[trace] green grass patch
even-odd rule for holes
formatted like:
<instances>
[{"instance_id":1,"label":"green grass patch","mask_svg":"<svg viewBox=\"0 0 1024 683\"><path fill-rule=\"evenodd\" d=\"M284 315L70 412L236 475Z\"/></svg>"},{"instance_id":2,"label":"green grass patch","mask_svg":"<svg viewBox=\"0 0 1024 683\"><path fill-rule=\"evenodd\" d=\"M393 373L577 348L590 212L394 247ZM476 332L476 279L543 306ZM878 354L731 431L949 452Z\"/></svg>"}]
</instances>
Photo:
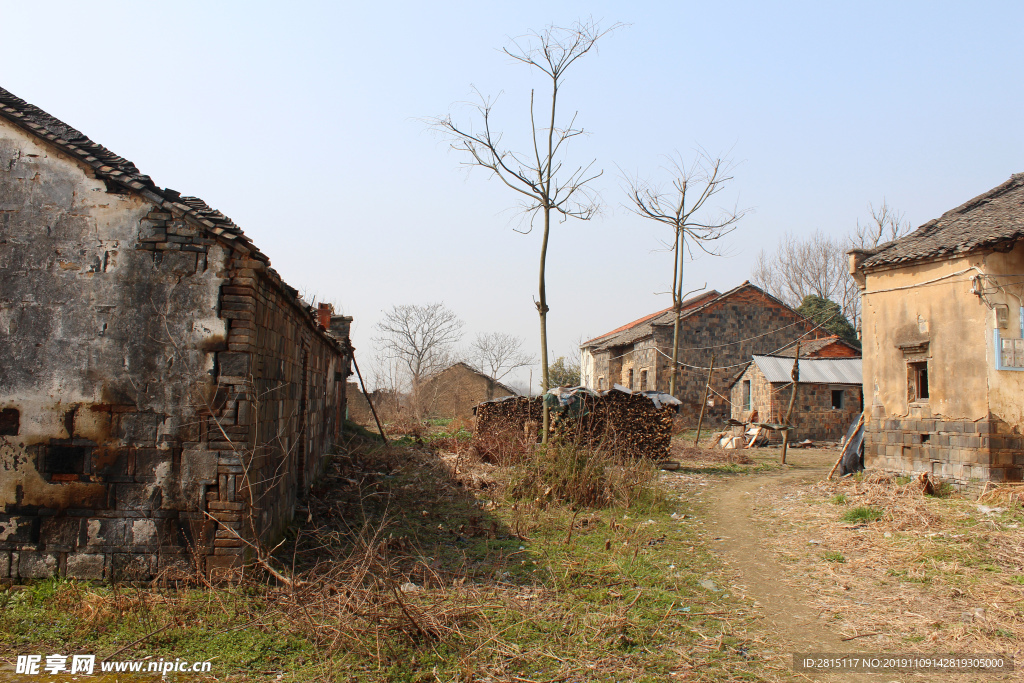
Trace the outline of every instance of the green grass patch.
<instances>
[{"instance_id":1,"label":"green grass patch","mask_svg":"<svg viewBox=\"0 0 1024 683\"><path fill-rule=\"evenodd\" d=\"M827 551L822 554L822 557L825 561L833 563L845 563L846 559L842 553L837 551Z\"/></svg>"},{"instance_id":2,"label":"green grass patch","mask_svg":"<svg viewBox=\"0 0 1024 683\"><path fill-rule=\"evenodd\" d=\"M883 511L869 506L858 506L847 511L841 518L844 521L852 523L868 523L879 519L883 516Z\"/></svg>"},{"instance_id":3,"label":"green grass patch","mask_svg":"<svg viewBox=\"0 0 1024 683\"><path fill-rule=\"evenodd\" d=\"M837 494L831 498L830 502L835 505L843 505L847 503L849 498L844 494Z\"/></svg>"},{"instance_id":4,"label":"green grass patch","mask_svg":"<svg viewBox=\"0 0 1024 683\"><path fill-rule=\"evenodd\" d=\"M405 449L393 445L337 456L307 498L303 529L293 529L278 553L277 568L301 581L295 588L278 585L255 573L239 584L131 587L99 586L60 580L38 582L25 590L0 592L0 651L81 652L107 656L128 645L118 658L174 656L213 660L215 677L292 682L316 680L370 683L496 680L657 682L673 679L673 672L698 670L706 680L771 680L771 665L761 656L763 634L753 635L748 604L732 594L719 562L693 523L695 508L657 489L655 479L622 474L628 463L605 461L598 477L592 454L546 452L549 469L539 475L524 471L545 463L531 462L504 470L462 460L458 473L423 448ZM573 492L603 482L637 491L580 499ZM525 481L540 477L516 493L505 484ZM711 578L717 590L700 586Z\"/></svg>"}]
</instances>

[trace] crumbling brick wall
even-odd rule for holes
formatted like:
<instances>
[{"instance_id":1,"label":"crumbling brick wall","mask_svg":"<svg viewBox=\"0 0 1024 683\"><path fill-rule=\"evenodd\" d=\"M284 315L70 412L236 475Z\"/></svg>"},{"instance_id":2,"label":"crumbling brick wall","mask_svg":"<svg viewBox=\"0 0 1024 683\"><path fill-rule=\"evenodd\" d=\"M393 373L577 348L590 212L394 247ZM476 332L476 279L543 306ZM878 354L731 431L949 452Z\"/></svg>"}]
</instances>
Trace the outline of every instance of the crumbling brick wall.
<instances>
[{"instance_id":1,"label":"crumbling brick wall","mask_svg":"<svg viewBox=\"0 0 1024 683\"><path fill-rule=\"evenodd\" d=\"M201 203L137 180L121 182L118 170L83 154L111 154L87 140L75 148L45 128L45 139L8 120L9 106L0 115L0 386L0 578L27 579L59 574L88 579L147 578L168 567L188 568L196 558L206 571L238 562L244 552L233 530L250 539L278 530L289 517L300 485L307 485L338 429L348 360L345 349L325 333L243 236L205 217L218 215ZM273 433L257 429L255 397L261 410L278 418ZM259 472L262 489L248 496L246 472ZM260 319L280 336L258 340ZM267 472L287 472L276 480ZM252 388L259 384L271 398Z\"/></svg>"}]
</instances>

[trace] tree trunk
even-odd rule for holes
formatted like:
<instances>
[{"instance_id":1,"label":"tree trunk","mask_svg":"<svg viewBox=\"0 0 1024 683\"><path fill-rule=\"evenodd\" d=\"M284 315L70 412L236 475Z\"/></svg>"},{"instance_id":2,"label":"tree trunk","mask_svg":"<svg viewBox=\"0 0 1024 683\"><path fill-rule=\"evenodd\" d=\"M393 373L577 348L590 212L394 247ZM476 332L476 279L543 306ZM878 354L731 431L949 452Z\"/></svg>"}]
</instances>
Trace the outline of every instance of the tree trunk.
<instances>
[{"instance_id":1,"label":"tree trunk","mask_svg":"<svg viewBox=\"0 0 1024 683\"><path fill-rule=\"evenodd\" d=\"M672 370L669 393L678 398L677 393L679 370L678 363L681 319L683 277L683 266L684 250L681 243L683 237L681 231L677 231L677 237L675 249L673 304L675 315L673 337Z\"/></svg>"},{"instance_id":2,"label":"tree trunk","mask_svg":"<svg viewBox=\"0 0 1024 683\"><path fill-rule=\"evenodd\" d=\"M540 261L539 284L539 300L537 305L540 321L541 360L542 376L542 397L545 396L550 386L546 321L546 316L548 309L546 302L546 294L545 271L550 222L550 207L544 206L544 228ZM550 412L548 407L545 403L543 407L541 444L546 444L548 439Z\"/></svg>"},{"instance_id":3,"label":"tree trunk","mask_svg":"<svg viewBox=\"0 0 1024 683\"><path fill-rule=\"evenodd\" d=\"M794 406L798 386L800 342L798 341L796 347L794 363L793 368L791 372L792 386L791 396L784 423L785 429L783 433L783 440L781 456L781 464L786 464L786 460L789 440L790 436L790 423Z\"/></svg>"}]
</instances>

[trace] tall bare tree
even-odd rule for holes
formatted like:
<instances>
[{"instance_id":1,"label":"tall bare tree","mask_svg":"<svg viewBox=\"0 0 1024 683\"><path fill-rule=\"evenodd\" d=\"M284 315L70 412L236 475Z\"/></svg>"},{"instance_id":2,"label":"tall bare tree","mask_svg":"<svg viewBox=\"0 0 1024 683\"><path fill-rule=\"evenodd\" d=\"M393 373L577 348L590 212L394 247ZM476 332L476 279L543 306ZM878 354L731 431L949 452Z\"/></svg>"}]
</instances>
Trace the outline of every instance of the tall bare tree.
<instances>
[{"instance_id":1,"label":"tall bare tree","mask_svg":"<svg viewBox=\"0 0 1024 683\"><path fill-rule=\"evenodd\" d=\"M375 325L377 335L374 340L380 359L379 364L383 367L397 367L407 372L415 405L421 381L428 376L448 366L452 360L452 351L461 339L464 322L454 313L439 302L422 305L396 305L384 313L384 317Z\"/></svg>"},{"instance_id":2,"label":"tall bare tree","mask_svg":"<svg viewBox=\"0 0 1024 683\"><path fill-rule=\"evenodd\" d=\"M817 230L809 236L801 237L786 232L774 254L763 250L759 253L751 278L757 284L792 307L798 308L807 296L815 296L835 302L849 322L856 328L860 319L860 291L849 273L847 251L852 248L870 248L910 233L911 227L903 213L895 210L884 199L879 208L869 203L871 218L863 223L859 220L851 233L844 236L831 236Z\"/></svg>"},{"instance_id":3,"label":"tall bare tree","mask_svg":"<svg viewBox=\"0 0 1024 683\"><path fill-rule=\"evenodd\" d=\"M717 241L735 229L736 224L750 209L712 207L708 202L725 189L726 185L733 180L731 162L718 158L713 158L703 150L698 150L692 163L687 165L678 153L669 159L669 165L664 168L671 179L667 187L637 178L626 178L626 189L629 199L628 208L639 216L664 224L672 230L672 241L665 241L673 256L672 297L674 317L672 362L673 368L670 380L670 393L674 395L678 381L680 332L685 260L695 246L709 255L722 255Z\"/></svg>"},{"instance_id":4,"label":"tall bare tree","mask_svg":"<svg viewBox=\"0 0 1024 683\"><path fill-rule=\"evenodd\" d=\"M467 165L487 170L518 195L522 202L522 210L529 218L527 233L533 229L535 220L539 217L542 225L537 298L534 303L539 313L542 383L545 392L550 386L548 367L546 264L552 218L589 220L597 211L596 195L589 190L588 184L602 173L590 171L595 162L565 167L563 159L568 142L585 132L576 126L576 113L563 126L558 124L558 108L567 71L581 58L593 50L597 41L620 25L604 29L590 20L567 27L551 26L541 31L533 31L511 42L502 50L512 59L540 72L547 84L548 97L538 105L535 91L531 90L529 116L531 147L527 152L515 152L503 144L502 134L491 129L494 100L482 96L476 106L478 126L458 124L449 116L430 119L430 125L451 140L451 148L468 156ZM547 441L549 412L544 408L542 440Z\"/></svg>"},{"instance_id":5,"label":"tall bare tree","mask_svg":"<svg viewBox=\"0 0 1024 683\"><path fill-rule=\"evenodd\" d=\"M532 365L537 362L534 356L522 350L523 339L517 336L505 333L493 332L491 333L479 333L470 346L469 356L480 370L488 373L493 380L498 381L512 371L519 368Z\"/></svg>"}]
</instances>

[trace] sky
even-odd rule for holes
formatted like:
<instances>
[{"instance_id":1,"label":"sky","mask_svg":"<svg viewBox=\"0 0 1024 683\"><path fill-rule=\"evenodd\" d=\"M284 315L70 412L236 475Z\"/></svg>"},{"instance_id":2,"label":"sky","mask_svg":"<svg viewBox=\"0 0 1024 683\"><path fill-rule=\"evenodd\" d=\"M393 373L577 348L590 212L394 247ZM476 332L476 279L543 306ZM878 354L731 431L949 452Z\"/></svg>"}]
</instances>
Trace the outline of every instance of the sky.
<instances>
[{"instance_id":1,"label":"sky","mask_svg":"<svg viewBox=\"0 0 1024 683\"><path fill-rule=\"evenodd\" d=\"M597 218L554 225L548 259L550 357L570 354L580 338L591 338L670 304L671 256L659 247L667 230L626 211L623 175L659 180L667 154L692 159L697 147L735 162L734 179L720 196L723 206L751 209L723 245L724 257L701 257L686 265L686 290L707 286L724 292L748 279L759 250L773 251L784 232L846 234L884 200L917 226L1024 171L1024 61L1019 50L1024 4L1017 2L590 2L288 3L250 2L101 3L0 1L5 56L0 65L0 86L51 113L137 165L159 185L202 198L237 222L286 280L308 297L332 302L354 318L353 341L364 366L374 358L374 325L392 305L442 302L465 320L466 344L480 331L521 335L528 351L539 354L536 296L540 232L522 235L515 194L481 169L469 169L425 121L446 114L471 124L473 90L497 98L494 121L515 149L528 137L530 88L540 96L547 83L499 51L510 39L535 29L591 18L603 26L623 23L569 71L559 101L562 122L573 115L586 133L570 145L565 166L591 163L604 173L592 184L604 206Z\"/></svg>"}]
</instances>

